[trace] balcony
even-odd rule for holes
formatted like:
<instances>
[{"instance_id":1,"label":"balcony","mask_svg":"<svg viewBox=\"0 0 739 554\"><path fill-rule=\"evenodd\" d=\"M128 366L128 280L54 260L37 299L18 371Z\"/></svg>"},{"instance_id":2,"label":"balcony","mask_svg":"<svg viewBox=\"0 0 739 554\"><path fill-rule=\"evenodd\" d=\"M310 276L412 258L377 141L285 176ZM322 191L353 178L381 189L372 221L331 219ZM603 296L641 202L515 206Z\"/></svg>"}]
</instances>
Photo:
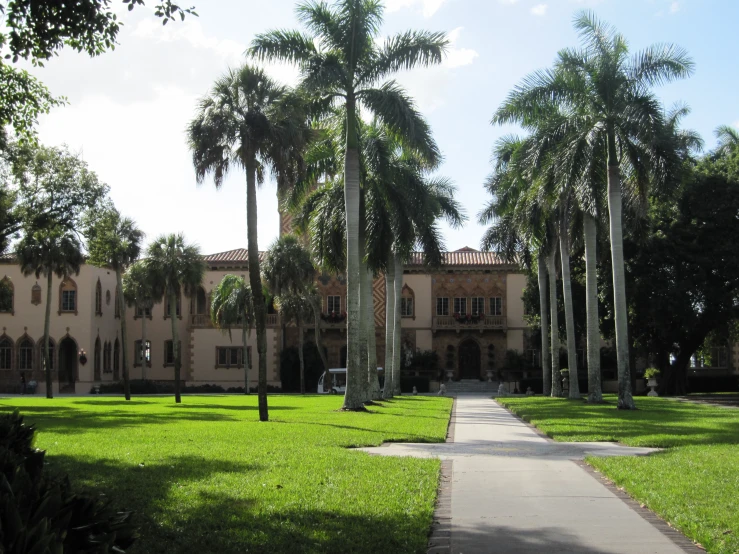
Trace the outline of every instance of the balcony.
<instances>
[{"instance_id":1,"label":"balcony","mask_svg":"<svg viewBox=\"0 0 739 554\"><path fill-rule=\"evenodd\" d=\"M507 327L507 321L505 316L488 316L481 316L476 320L468 321L462 318L458 319L452 316L435 316L432 320L432 332L440 331L455 331L459 334L462 331L472 331L476 330L480 332L492 330L499 330L506 331Z\"/></svg>"},{"instance_id":2,"label":"balcony","mask_svg":"<svg viewBox=\"0 0 739 554\"><path fill-rule=\"evenodd\" d=\"M213 328L209 314L192 314L190 317L191 328L202 328L206 329ZM267 314L266 319L267 328L274 328L279 326L279 318L278 314Z\"/></svg>"}]
</instances>

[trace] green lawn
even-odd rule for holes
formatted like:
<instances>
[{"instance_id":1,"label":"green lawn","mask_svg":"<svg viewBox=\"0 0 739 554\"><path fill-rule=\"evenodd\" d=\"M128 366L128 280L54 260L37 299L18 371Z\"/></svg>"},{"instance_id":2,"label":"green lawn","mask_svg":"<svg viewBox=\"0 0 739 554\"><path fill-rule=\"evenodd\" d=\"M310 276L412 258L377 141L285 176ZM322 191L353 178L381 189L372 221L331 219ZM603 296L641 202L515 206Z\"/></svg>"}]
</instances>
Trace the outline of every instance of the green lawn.
<instances>
[{"instance_id":1,"label":"green lawn","mask_svg":"<svg viewBox=\"0 0 739 554\"><path fill-rule=\"evenodd\" d=\"M378 445L385 441L444 442L451 405L449 398L404 397L371 408L370 413L338 413L343 398L330 396L270 396L270 423L259 423L255 396L185 396L178 406L172 397L145 397L126 402L120 398L101 397L0 399L0 410L19 408L38 428L36 446L46 450L52 468L68 472L74 484L108 494L119 507L136 511L142 537L130 551L134 553L351 552L425 552L432 518L440 461L372 456L346 449L354 445Z\"/></svg>"},{"instance_id":2,"label":"green lawn","mask_svg":"<svg viewBox=\"0 0 739 554\"><path fill-rule=\"evenodd\" d=\"M587 462L684 533L712 553L739 553L739 410L680 402L669 399L641 397L636 398L638 410L630 412L615 410L616 396L606 396L606 405L588 405L583 402L541 397L519 398L499 398L499 402L558 441L617 441L627 445L663 447L665 451L645 457L589 458Z\"/></svg>"}]
</instances>

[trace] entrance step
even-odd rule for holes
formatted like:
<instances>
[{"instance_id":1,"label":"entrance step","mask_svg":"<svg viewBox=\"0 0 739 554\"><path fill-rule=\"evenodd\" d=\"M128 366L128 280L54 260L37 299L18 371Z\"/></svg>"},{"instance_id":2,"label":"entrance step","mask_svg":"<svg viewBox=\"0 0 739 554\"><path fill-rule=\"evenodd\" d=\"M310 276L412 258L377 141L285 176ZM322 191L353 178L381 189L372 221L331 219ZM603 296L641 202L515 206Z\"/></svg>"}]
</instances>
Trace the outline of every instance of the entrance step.
<instances>
[{"instance_id":1,"label":"entrance step","mask_svg":"<svg viewBox=\"0 0 739 554\"><path fill-rule=\"evenodd\" d=\"M479 380L464 379L459 381L450 381L446 382L446 389L448 393L483 392L497 392L498 388L498 383L494 382L481 381Z\"/></svg>"}]
</instances>

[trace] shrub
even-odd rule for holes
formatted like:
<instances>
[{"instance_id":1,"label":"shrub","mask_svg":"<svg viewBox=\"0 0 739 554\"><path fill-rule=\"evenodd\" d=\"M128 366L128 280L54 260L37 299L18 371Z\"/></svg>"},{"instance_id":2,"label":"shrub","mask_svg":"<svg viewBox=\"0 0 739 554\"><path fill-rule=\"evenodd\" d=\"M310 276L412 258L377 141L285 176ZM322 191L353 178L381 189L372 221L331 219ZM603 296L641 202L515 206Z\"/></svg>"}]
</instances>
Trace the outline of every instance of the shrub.
<instances>
[{"instance_id":1,"label":"shrub","mask_svg":"<svg viewBox=\"0 0 739 554\"><path fill-rule=\"evenodd\" d=\"M649 379L657 378L660 374L660 370L656 368L652 367L645 369L644 375L644 379L650 380Z\"/></svg>"},{"instance_id":2,"label":"shrub","mask_svg":"<svg viewBox=\"0 0 739 554\"><path fill-rule=\"evenodd\" d=\"M23 419L17 412L0 416L0 552L42 552L47 553L77 552L94 553L123 552L137 539L136 531L131 522L131 512L117 512L111 508L108 501L99 496L93 497L74 493L66 476L50 476L44 474L44 452L33 447L34 427L24 424Z\"/></svg>"},{"instance_id":3,"label":"shrub","mask_svg":"<svg viewBox=\"0 0 739 554\"><path fill-rule=\"evenodd\" d=\"M428 377L420 376L401 376L400 383L402 393L412 393L414 385L419 393L426 393L430 391L430 380Z\"/></svg>"},{"instance_id":4,"label":"shrub","mask_svg":"<svg viewBox=\"0 0 739 554\"><path fill-rule=\"evenodd\" d=\"M289 347L282 350L280 357L280 371L282 391L287 392L300 392L300 378L299 355L297 347ZM306 393L316 392L319 379L324 370L322 361L315 343L311 342L306 342L304 348L305 380Z\"/></svg>"}]
</instances>

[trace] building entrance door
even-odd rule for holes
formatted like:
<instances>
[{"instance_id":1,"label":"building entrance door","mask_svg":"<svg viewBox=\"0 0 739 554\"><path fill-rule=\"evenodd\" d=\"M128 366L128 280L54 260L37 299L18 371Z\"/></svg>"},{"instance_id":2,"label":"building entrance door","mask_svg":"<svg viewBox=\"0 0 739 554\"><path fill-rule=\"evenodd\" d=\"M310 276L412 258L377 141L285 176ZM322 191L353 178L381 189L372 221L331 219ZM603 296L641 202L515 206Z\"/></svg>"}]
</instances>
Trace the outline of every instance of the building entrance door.
<instances>
[{"instance_id":1,"label":"building entrance door","mask_svg":"<svg viewBox=\"0 0 739 554\"><path fill-rule=\"evenodd\" d=\"M481 354L479 345L473 340L467 340L460 345L459 350L459 374L461 379L480 379L481 373Z\"/></svg>"},{"instance_id":2,"label":"building entrance door","mask_svg":"<svg viewBox=\"0 0 739 554\"><path fill-rule=\"evenodd\" d=\"M60 392L74 392L77 372L77 350L76 343L70 338L66 338L59 343L59 371L58 376L60 388Z\"/></svg>"}]
</instances>

